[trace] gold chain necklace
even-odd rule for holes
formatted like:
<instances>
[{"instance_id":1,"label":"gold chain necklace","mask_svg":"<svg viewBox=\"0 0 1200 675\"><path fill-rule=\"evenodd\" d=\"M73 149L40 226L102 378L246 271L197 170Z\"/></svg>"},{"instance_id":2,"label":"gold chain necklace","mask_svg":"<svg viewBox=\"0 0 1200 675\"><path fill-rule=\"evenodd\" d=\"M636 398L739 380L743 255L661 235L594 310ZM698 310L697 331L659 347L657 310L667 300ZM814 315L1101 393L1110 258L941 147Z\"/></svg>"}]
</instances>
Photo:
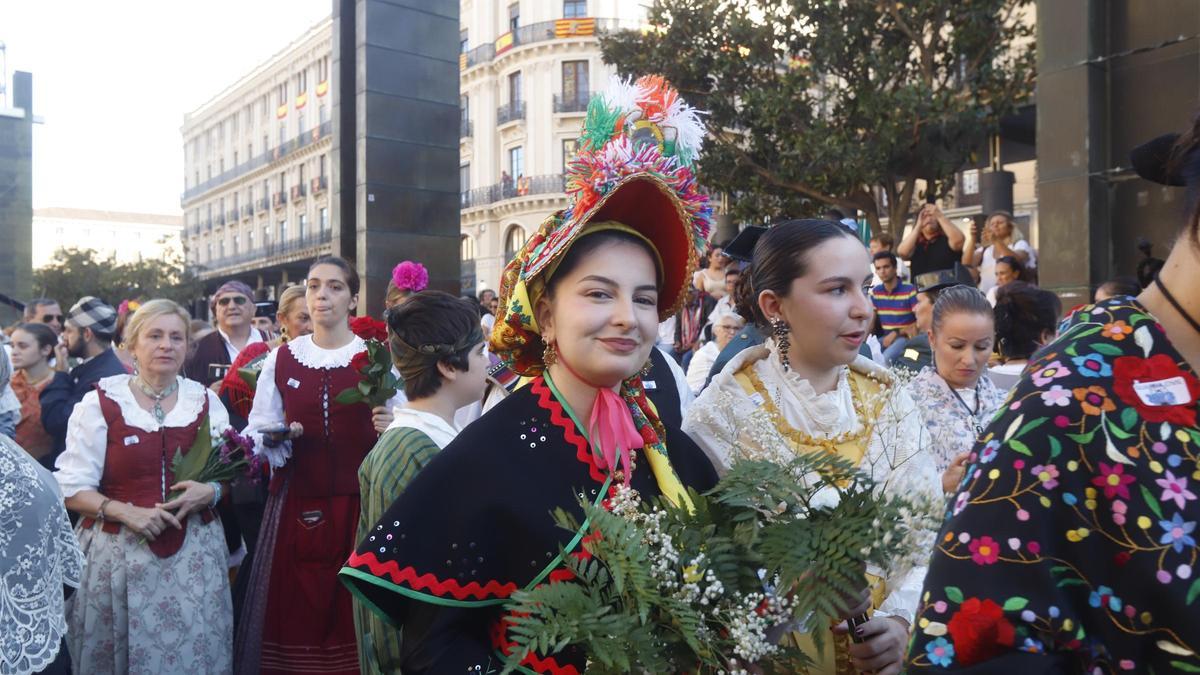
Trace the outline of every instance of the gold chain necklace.
<instances>
[{"instance_id":1,"label":"gold chain necklace","mask_svg":"<svg viewBox=\"0 0 1200 675\"><path fill-rule=\"evenodd\" d=\"M848 431L829 438L816 437L797 430L789 424L773 401L753 367L747 367L745 371L755 391L762 397L764 409L780 434L800 447L816 447L833 454L839 454L838 446L850 443L859 443L869 438L874 425L869 423L865 414L862 393L853 377L847 377L855 414L862 427L858 432Z\"/></svg>"}]
</instances>

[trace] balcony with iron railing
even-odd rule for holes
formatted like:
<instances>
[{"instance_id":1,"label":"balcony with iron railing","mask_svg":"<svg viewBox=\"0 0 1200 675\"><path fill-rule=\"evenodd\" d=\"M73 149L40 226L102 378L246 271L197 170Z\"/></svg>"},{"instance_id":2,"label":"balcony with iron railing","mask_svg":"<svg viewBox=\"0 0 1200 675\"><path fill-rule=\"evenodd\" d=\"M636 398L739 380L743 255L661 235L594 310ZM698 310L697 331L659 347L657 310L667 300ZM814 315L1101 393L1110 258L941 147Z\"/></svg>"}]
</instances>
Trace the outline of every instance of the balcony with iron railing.
<instances>
[{"instance_id":1,"label":"balcony with iron railing","mask_svg":"<svg viewBox=\"0 0 1200 675\"><path fill-rule=\"evenodd\" d=\"M555 94L553 98L553 111L556 113L573 113L586 112L590 98L590 93L587 91L578 91L571 93Z\"/></svg>"},{"instance_id":2,"label":"balcony with iron railing","mask_svg":"<svg viewBox=\"0 0 1200 675\"><path fill-rule=\"evenodd\" d=\"M301 183L290 187L290 195L293 202L306 196L307 192L307 185Z\"/></svg>"},{"instance_id":3,"label":"balcony with iron railing","mask_svg":"<svg viewBox=\"0 0 1200 675\"><path fill-rule=\"evenodd\" d=\"M563 174L548 174L536 176L526 176L467 191L460 193L461 208L465 209L488 205L508 199L536 195L559 193L565 192L565 180Z\"/></svg>"},{"instance_id":4,"label":"balcony with iron railing","mask_svg":"<svg viewBox=\"0 0 1200 675\"><path fill-rule=\"evenodd\" d=\"M266 197L262 197L257 200L257 211L261 214L265 214L269 209L269 199Z\"/></svg>"},{"instance_id":5,"label":"balcony with iron railing","mask_svg":"<svg viewBox=\"0 0 1200 675\"><path fill-rule=\"evenodd\" d=\"M287 193L283 191L278 191L273 193L272 198L272 204L273 208L278 209L286 205L287 201Z\"/></svg>"},{"instance_id":6,"label":"balcony with iron railing","mask_svg":"<svg viewBox=\"0 0 1200 675\"><path fill-rule=\"evenodd\" d=\"M332 230L327 229L312 233L304 237L299 237L278 242L271 242L253 249L218 257L202 265L202 275L257 261L264 266L270 265L279 257L320 247L331 242L332 238Z\"/></svg>"},{"instance_id":7,"label":"balcony with iron railing","mask_svg":"<svg viewBox=\"0 0 1200 675\"><path fill-rule=\"evenodd\" d=\"M214 219L214 224L220 226L226 224L226 218L225 213L218 213Z\"/></svg>"},{"instance_id":8,"label":"balcony with iron railing","mask_svg":"<svg viewBox=\"0 0 1200 675\"><path fill-rule=\"evenodd\" d=\"M241 210L242 218L249 218L254 215L255 210L253 202L242 205Z\"/></svg>"},{"instance_id":9,"label":"balcony with iron railing","mask_svg":"<svg viewBox=\"0 0 1200 675\"><path fill-rule=\"evenodd\" d=\"M496 124L500 125L525 119L525 103L522 99L508 103L497 108L497 117Z\"/></svg>"},{"instance_id":10,"label":"balcony with iron railing","mask_svg":"<svg viewBox=\"0 0 1200 675\"><path fill-rule=\"evenodd\" d=\"M239 219L239 212L237 208L235 208L226 213L226 222L232 223L236 223Z\"/></svg>"},{"instance_id":11,"label":"balcony with iron railing","mask_svg":"<svg viewBox=\"0 0 1200 675\"><path fill-rule=\"evenodd\" d=\"M325 191L328 186L328 180L326 176L319 176L311 179L310 192L311 194L315 195Z\"/></svg>"},{"instance_id":12,"label":"balcony with iron railing","mask_svg":"<svg viewBox=\"0 0 1200 675\"><path fill-rule=\"evenodd\" d=\"M521 26L514 32L505 33L491 42L478 46L459 56L460 70L466 70L475 66L488 63L516 47L554 40L594 37L600 34L626 29L637 29L643 27L638 21L605 18L588 18L557 19Z\"/></svg>"},{"instance_id":13,"label":"balcony with iron railing","mask_svg":"<svg viewBox=\"0 0 1200 675\"><path fill-rule=\"evenodd\" d=\"M264 152L253 158L184 191L181 201L185 203L254 170L281 160L294 152L330 136L332 132L332 121L327 121L311 129L300 133L282 144Z\"/></svg>"}]
</instances>

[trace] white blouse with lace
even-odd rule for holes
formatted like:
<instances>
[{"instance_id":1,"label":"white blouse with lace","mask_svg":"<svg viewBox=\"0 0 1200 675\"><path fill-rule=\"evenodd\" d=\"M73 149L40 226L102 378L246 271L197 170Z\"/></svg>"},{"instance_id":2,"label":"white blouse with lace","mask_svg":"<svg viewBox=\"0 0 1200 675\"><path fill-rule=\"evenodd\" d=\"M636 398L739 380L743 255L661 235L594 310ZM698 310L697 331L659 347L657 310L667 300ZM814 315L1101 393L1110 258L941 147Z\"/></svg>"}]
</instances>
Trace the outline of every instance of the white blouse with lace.
<instances>
[{"instance_id":1,"label":"white blouse with lace","mask_svg":"<svg viewBox=\"0 0 1200 675\"><path fill-rule=\"evenodd\" d=\"M842 369L835 389L818 395L809 381L782 366L774 340L770 339L763 345L747 348L734 357L693 403L683 423L684 430L704 450L722 474L738 459L763 459L784 463L796 457L787 438L776 428L757 395L748 395L734 376L746 365L752 368L785 421L796 430L814 437L831 437L860 430L863 424L856 411L848 374L851 368L887 383L893 380L887 371L861 355L850 367ZM940 482L927 446L929 440L913 401L905 391L889 388L872 431L870 441L859 468L873 478L878 489L911 496L921 493L936 501L941 498ZM912 623L927 567L921 566L884 570L868 566L869 573L886 579L889 593L876 613L900 617ZM927 537L931 547L935 532Z\"/></svg>"},{"instance_id":2,"label":"white blouse with lace","mask_svg":"<svg viewBox=\"0 0 1200 675\"><path fill-rule=\"evenodd\" d=\"M98 489L103 472L107 450L107 423L101 410L98 393L90 390L73 410L68 423L65 450L57 459L55 476L65 497L70 497L81 491ZM108 398L118 405L126 423L150 433L156 432L162 427L184 427L194 422L202 412L205 399L209 402L209 424L215 438L230 426L228 414L217 395L198 382L180 377L176 403L166 414L161 426L152 413L138 404L133 392L130 374L120 374L101 379L98 384Z\"/></svg>"},{"instance_id":3,"label":"white blouse with lace","mask_svg":"<svg viewBox=\"0 0 1200 675\"><path fill-rule=\"evenodd\" d=\"M305 335L287 342L267 355L258 377L252 408L243 433L254 440L256 453L265 455L273 468L282 467L290 457L290 442L285 442L274 448L268 448L262 441L262 430L281 427L287 424L282 397L275 383L275 372L278 355L281 349L288 349L299 364L312 369L325 370L349 366L354 356L366 348L365 340L356 336L344 346L332 349L322 348L314 343L311 335ZM386 404L393 409L404 404L407 400L401 388Z\"/></svg>"}]
</instances>

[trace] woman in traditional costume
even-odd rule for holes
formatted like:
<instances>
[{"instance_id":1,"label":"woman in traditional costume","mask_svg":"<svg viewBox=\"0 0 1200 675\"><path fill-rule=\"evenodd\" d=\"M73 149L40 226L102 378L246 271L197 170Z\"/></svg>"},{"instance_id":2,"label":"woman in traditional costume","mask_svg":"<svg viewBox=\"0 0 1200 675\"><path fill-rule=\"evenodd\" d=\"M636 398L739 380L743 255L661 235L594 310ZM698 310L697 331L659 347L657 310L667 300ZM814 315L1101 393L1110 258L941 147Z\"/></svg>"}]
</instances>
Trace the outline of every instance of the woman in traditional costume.
<instances>
[{"instance_id":1,"label":"woman in traditional costume","mask_svg":"<svg viewBox=\"0 0 1200 675\"><path fill-rule=\"evenodd\" d=\"M677 312L705 243L711 214L689 167L703 136L696 116L660 78L644 78L592 99L579 155L569 165L568 188L573 206L548 218L503 272L501 292L503 312L492 336L492 347L518 374L533 378L464 430L421 471L351 556L341 575L359 598L403 630L404 673L497 672L507 660L520 661L521 672L579 673L587 657L574 648L553 654L520 654L511 640L502 606L516 590L571 578L561 556L581 554L582 531L573 534L557 526L550 513L563 508L581 518L580 500L601 503L617 485L627 484L647 498L659 495L686 504L686 488L707 489L716 482L711 464L679 428L664 426L639 377L655 345L658 321Z\"/></svg>"},{"instance_id":2,"label":"woman in traditional costume","mask_svg":"<svg viewBox=\"0 0 1200 675\"><path fill-rule=\"evenodd\" d=\"M1194 192L1200 184L1200 116L1191 132L1181 139L1172 134L1135 149L1133 166L1144 179L1190 187L1192 210L1187 225L1153 284L1136 297L1120 296L1076 310L1061 333L1031 361L1009 399L976 446L934 552L919 612L920 621L908 658L908 670L945 669L974 673L1141 673L1200 672L1200 629L1196 603L1200 501L1197 496L1200 396L1200 214Z\"/></svg>"},{"instance_id":3,"label":"woman in traditional costume","mask_svg":"<svg viewBox=\"0 0 1200 675\"><path fill-rule=\"evenodd\" d=\"M751 270L743 275L739 288L739 314L749 316L772 336L764 345L747 348L731 360L690 407L683 427L723 471L740 459L770 459L784 464L800 452L827 451L852 461L875 480L880 489L915 498L923 494L936 500L941 494L917 410L905 390L893 386L891 375L858 352L872 325L872 306L863 289L870 279L867 251L850 230L833 221L799 220L773 225L756 243ZM873 618L856 627L858 642L850 645L844 623L835 629L836 638L812 673L851 673L857 670L891 674L899 672L925 568L868 570L875 610ZM846 615L857 616L866 605Z\"/></svg>"},{"instance_id":4,"label":"woman in traditional costume","mask_svg":"<svg viewBox=\"0 0 1200 675\"><path fill-rule=\"evenodd\" d=\"M67 508L82 515L76 530L87 561L82 582L67 604L68 644L75 673L230 673L231 669L232 614L224 534L214 508L228 485L176 482L171 467L176 451L189 452L204 424L214 439L229 427L227 414L216 395L199 383L180 376L187 350L189 317L176 303L162 299L145 302L132 316L125 330L137 374L105 377L75 407L69 419L65 452L58 458L55 476L63 490ZM182 490L182 495L168 501L168 493Z\"/></svg>"},{"instance_id":5,"label":"woman in traditional costume","mask_svg":"<svg viewBox=\"0 0 1200 675\"><path fill-rule=\"evenodd\" d=\"M909 385L909 392L919 409L922 419L931 439L930 449L945 492L953 492L962 478L965 465L975 441L1003 403L1004 393L993 384L987 373L987 363L993 351L995 337L993 311L985 296L974 287L958 285L940 291L934 304L929 335L935 363L922 369Z\"/></svg>"},{"instance_id":6,"label":"woman in traditional costume","mask_svg":"<svg viewBox=\"0 0 1200 675\"><path fill-rule=\"evenodd\" d=\"M324 257L313 262L306 279L306 297L315 332L292 339L267 355L259 375L246 433L257 440L257 452L265 455L274 470L235 646L238 673L358 673L358 660L350 597L337 580L337 571L352 549L359 510L358 466L391 420L390 405L371 409L366 403L340 404L334 400L342 391L357 386L363 377L350 362L365 349L364 340L350 331L348 320L358 301L359 279L353 267L338 257Z\"/></svg>"}]
</instances>

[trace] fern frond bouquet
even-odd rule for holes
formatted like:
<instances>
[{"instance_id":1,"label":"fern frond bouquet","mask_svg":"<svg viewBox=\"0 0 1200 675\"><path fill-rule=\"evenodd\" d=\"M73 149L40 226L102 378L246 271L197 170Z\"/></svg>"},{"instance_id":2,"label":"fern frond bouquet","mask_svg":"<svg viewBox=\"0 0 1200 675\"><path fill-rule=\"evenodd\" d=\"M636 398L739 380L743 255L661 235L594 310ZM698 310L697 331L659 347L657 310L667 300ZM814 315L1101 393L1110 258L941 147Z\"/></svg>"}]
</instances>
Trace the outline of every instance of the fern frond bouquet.
<instances>
[{"instance_id":1,"label":"fern frond bouquet","mask_svg":"<svg viewBox=\"0 0 1200 675\"><path fill-rule=\"evenodd\" d=\"M588 673L798 673L816 657L783 636L796 631L810 634L817 649L824 649L822 635L842 615L848 598L861 596L867 583L863 573L868 564L885 570L925 563L943 505L881 493L871 479L844 459L825 453L810 453L783 464L762 460L738 461L716 487L704 494L691 493L692 507L673 505L665 499L644 500L633 490L619 485L600 506L581 501L587 532L581 550L564 558L574 578L515 593L509 604L511 631L516 646L505 672L521 671L517 664L530 650L546 656L573 645L589 654ZM582 526L575 515L561 509L553 515L560 526L574 533Z\"/></svg>"}]
</instances>

